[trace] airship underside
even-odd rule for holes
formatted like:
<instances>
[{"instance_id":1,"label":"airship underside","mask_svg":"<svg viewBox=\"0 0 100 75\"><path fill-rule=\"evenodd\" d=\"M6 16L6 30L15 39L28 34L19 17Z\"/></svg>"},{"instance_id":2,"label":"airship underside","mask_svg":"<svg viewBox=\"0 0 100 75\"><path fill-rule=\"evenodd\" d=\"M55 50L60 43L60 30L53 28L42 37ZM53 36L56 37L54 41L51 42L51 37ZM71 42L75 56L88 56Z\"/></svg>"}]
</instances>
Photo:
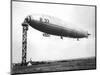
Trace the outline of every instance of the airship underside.
<instances>
[{"instance_id":1,"label":"airship underside","mask_svg":"<svg viewBox=\"0 0 100 75\"><path fill-rule=\"evenodd\" d=\"M86 38L90 35L90 34L86 32L82 32L78 30L65 27L63 27L63 26L50 23L48 19L48 22L45 22L41 21L41 17L40 20L36 20L31 18L31 16L29 16L25 19L25 23L26 21L31 27L36 29L47 34L55 35L60 36L61 36L61 39L63 39L63 37L78 38L76 39L81 38L87 37Z\"/></svg>"}]
</instances>

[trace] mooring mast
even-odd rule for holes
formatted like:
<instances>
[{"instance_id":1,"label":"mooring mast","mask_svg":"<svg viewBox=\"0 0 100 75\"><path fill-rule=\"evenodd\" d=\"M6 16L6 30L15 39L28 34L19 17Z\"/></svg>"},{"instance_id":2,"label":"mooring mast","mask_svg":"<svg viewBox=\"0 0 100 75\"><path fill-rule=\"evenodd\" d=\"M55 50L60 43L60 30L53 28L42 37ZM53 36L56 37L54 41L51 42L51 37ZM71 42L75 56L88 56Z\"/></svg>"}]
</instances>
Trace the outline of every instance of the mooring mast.
<instances>
[{"instance_id":1,"label":"mooring mast","mask_svg":"<svg viewBox=\"0 0 100 75\"><path fill-rule=\"evenodd\" d=\"M27 33L28 27L28 23L24 22L22 24L23 29L22 36L22 65L26 65L26 60L27 48Z\"/></svg>"}]
</instances>

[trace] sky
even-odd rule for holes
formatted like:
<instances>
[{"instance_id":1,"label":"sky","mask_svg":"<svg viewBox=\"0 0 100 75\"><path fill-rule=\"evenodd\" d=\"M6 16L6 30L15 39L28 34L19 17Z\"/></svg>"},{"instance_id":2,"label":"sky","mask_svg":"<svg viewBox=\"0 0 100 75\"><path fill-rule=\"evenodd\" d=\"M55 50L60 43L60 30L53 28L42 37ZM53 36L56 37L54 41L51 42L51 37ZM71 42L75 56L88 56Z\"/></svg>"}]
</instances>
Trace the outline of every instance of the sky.
<instances>
[{"instance_id":1,"label":"sky","mask_svg":"<svg viewBox=\"0 0 100 75\"><path fill-rule=\"evenodd\" d=\"M45 61L62 60L73 59L80 58L84 58L91 57L95 56L95 7L83 6L69 5L51 4L37 3L19 2L14 2L13 0L12 5L12 62L14 63L18 63L22 61L22 24L26 16L33 14L37 14L44 15L42 14L48 15L53 17L57 17L59 20L59 22L63 23L62 26L65 25L66 28L69 24L70 27L74 27L77 29L81 28L82 29L89 32L91 35L88 39L86 38L80 39L80 41L77 41L77 39L70 38L64 37L62 41L59 36L50 35L50 37L45 37L43 36L43 32L41 32L29 26L29 29L27 33L27 61L31 60L30 59L30 58L34 61ZM55 23L58 21L54 21Z\"/></svg>"}]
</instances>

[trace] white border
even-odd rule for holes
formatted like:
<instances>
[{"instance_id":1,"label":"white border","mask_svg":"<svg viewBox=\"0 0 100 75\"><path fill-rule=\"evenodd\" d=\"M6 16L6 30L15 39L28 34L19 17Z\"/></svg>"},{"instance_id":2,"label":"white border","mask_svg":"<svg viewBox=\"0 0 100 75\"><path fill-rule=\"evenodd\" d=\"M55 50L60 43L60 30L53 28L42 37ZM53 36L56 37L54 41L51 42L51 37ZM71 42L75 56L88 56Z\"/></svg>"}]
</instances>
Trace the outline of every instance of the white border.
<instances>
[{"instance_id":1,"label":"white border","mask_svg":"<svg viewBox=\"0 0 100 75\"><path fill-rule=\"evenodd\" d=\"M0 0L0 11L1 9L0 14L0 51L1 49L0 54L0 75L9 75L10 73L10 0ZM99 75L100 71L100 63L99 65L100 61L100 49L99 51L100 47L99 45L100 43L100 33L99 35L100 29L99 30L100 26L100 13L99 15L100 11L100 2L99 2L100 0L35 0L37 1L50 2L65 3L81 4L97 5L97 70L92 70L76 71L60 72L43 73L41 73L38 74L37 72L37 75L41 74L42 75L76 75L74 74L78 75L82 74L80 75L86 75L84 74L89 75ZM29 75L28 73L27 75Z\"/></svg>"}]
</instances>

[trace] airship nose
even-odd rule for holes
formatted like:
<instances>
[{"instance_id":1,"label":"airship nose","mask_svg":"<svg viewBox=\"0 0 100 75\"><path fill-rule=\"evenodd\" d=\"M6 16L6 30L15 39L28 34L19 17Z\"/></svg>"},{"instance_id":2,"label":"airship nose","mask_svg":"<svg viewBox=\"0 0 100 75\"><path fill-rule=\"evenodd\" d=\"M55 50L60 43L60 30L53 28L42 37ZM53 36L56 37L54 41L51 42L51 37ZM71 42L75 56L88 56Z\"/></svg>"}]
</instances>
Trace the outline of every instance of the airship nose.
<instances>
[{"instance_id":1,"label":"airship nose","mask_svg":"<svg viewBox=\"0 0 100 75\"><path fill-rule=\"evenodd\" d=\"M25 18L25 22L29 23L31 19L31 16L29 16Z\"/></svg>"}]
</instances>

